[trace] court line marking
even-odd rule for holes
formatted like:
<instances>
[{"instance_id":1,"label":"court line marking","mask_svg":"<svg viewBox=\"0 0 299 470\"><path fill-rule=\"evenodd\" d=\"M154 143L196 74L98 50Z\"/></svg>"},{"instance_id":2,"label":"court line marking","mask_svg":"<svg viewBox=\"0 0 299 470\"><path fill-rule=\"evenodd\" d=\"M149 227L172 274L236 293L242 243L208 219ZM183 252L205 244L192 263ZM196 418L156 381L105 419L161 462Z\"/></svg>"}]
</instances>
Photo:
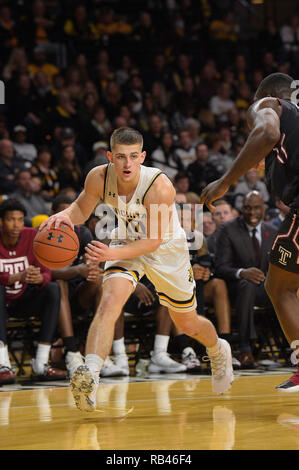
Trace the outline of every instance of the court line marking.
<instances>
[{"instance_id":1,"label":"court line marking","mask_svg":"<svg viewBox=\"0 0 299 470\"><path fill-rule=\"evenodd\" d=\"M241 398L245 399L252 398L268 398L272 397L281 398L291 398L290 395L294 396L294 398L298 398L298 395L294 394L281 394L278 391L277 394L267 395L241 395L227 396L223 395L223 396L212 395L197 397L183 397L173 398L169 397L169 401L190 400L197 400L210 399L226 401L233 399L237 399ZM150 402L157 401L157 398L153 398L149 399L142 399L126 400L126 403L131 403ZM29 405L27 406L10 406L10 410L16 409L37 408L44 408L39 405ZM72 406L68 403L57 404L53 404L49 403L50 408L65 406L68 408L72 408ZM109 401L105 402L98 402L103 404L116 403L122 403L122 401ZM0 409L7 409L7 407L0 407Z\"/></svg>"}]
</instances>

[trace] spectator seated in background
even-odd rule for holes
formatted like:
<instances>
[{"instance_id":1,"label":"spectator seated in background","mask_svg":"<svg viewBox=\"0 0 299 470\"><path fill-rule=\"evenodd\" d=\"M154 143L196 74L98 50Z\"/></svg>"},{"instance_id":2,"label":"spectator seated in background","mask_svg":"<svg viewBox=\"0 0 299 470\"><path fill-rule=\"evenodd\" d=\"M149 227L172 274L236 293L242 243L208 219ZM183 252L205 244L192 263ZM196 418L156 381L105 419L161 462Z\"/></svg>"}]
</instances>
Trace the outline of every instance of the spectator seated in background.
<instances>
[{"instance_id":1,"label":"spectator seated in background","mask_svg":"<svg viewBox=\"0 0 299 470\"><path fill-rule=\"evenodd\" d=\"M204 212L203 215L203 235L206 237L208 237L213 234L216 229L216 225L214 219L213 221L212 214L209 212Z\"/></svg>"},{"instance_id":2,"label":"spectator seated in background","mask_svg":"<svg viewBox=\"0 0 299 470\"><path fill-rule=\"evenodd\" d=\"M269 222L272 225L277 229L278 229L285 218L290 209L290 207L286 206L281 200L277 199L276 198L275 205L276 207L279 212L277 216Z\"/></svg>"},{"instance_id":3,"label":"spectator seated in background","mask_svg":"<svg viewBox=\"0 0 299 470\"><path fill-rule=\"evenodd\" d=\"M108 160L107 159L107 153L108 147L107 143L103 141L99 141L94 143L92 148L94 157L93 158L84 168L83 171L82 180L84 181L86 176L90 170L96 166L104 164L106 164Z\"/></svg>"},{"instance_id":4,"label":"spectator seated in background","mask_svg":"<svg viewBox=\"0 0 299 470\"><path fill-rule=\"evenodd\" d=\"M217 179L221 176L217 170L212 164L208 163L208 156L209 158L208 148L206 144L198 144L196 148L196 160L188 166L187 171L188 176L190 181L190 190L200 195L204 187L211 182Z\"/></svg>"},{"instance_id":5,"label":"spectator seated in background","mask_svg":"<svg viewBox=\"0 0 299 470\"><path fill-rule=\"evenodd\" d=\"M64 147L69 145L74 147L76 156L76 160L82 169L87 164L88 158L85 150L83 146L78 141L76 134L73 128L69 127L65 127L59 128L57 121L55 124L57 135L57 140L53 144L50 149L53 156L53 163L55 166L60 159L60 157Z\"/></svg>"},{"instance_id":6,"label":"spectator seated in background","mask_svg":"<svg viewBox=\"0 0 299 470\"><path fill-rule=\"evenodd\" d=\"M56 167L57 176L60 188L71 187L77 192L81 191L82 185L82 171L80 166L76 159L76 154L74 145L65 145L62 149L61 155Z\"/></svg>"},{"instance_id":7,"label":"spectator seated in background","mask_svg":"<svg viewBox=\"0 0 299 470\"><path fill-rule=\"evenodd\" d=\"M27 215L27 219L31 219L35 216L39 214L49 214L49 211L45 203L44 199L40 196L33 193L32 180L32 176L29 170L21 170L15 175L16 191L10 196L17 199L23 204L26 209Z\"/></svg>"},{"instance_id":8,"label":"spectator seated in background","mask_svg":"<svg viewBox=\"0 0 299 470\"><path fill-rule=\"evenodd\" d=\"M235 198L234 205L239 211L242 207L243 201L243 197L251 191L258 191L263 199L264 203L267 204L270 198L268 191L264 182L262 181L258 171L254 169L250 169L244 176L244 181L239 183L236 187L234 191Z\"/></svg>"},{"instance_id":9,"label":"spectator seated in background","mask_svg":"<svg viewBox=\"0 0 299 470\"><path fill-rule=\"evenodd\" d=\"M102 271L97 263L84 260L85 248L92 240L92 235L85 225L76 225L74 229L78 237L80 246L78 255L72 265L59 269L52 269L52 279L56 281L59 285L61 290L61 299L59 315L59 330L62 336L62 342L64 347L65 361L70 378L76 368L83 363L74 335L72 317L85 316L91 310L95 312L101 297L101 287ZM62 195L58 195L54 200L52 206L52 214L60 212L70 206L72 200L66 196Z\"/></svg>"},{"instance_id":10,"label":"spectator seated in background","mask_svg":"<svg viewBox=\"0 0 299 470\"><path fill-rule=\"evenodd\" d=\"M178 172L174 177L174 184L175 188L178 193L182 193L186 194L189 191L190 183L188 175L184 172Z\"/></svg>"},{"instance_id":11,"label":"spectator seated in background","mask_svg":"<svg viewBox=\"0 0 299 470\"><path fill-rule=\"evenodd\" d=\"M9 194L13 193L16 189L15 178L17 171L24 169L30 169L31 165L31 162L26 162L20 157L15 155L14 150L13 143L8 139L2 139L0 142L0 194Z\"/></svg>"},{"instance_id":12,"label":"spectator seated in background","mask_svg":"<svg viewBox=\"0 0 299 470\"><path fill-rule=\"evenodd\" d=\"M180 158L175 151L173 137L171 132L167 131L163 133L162 140L162 144L152 153L151 158L152 165L160 169L172 180L179 171L183 171L184 167L182 162Z\"/></svg>"},{"instance_id":13,"label":"spectator seated in background","mask_svg":"<svg viewBox=\"0 0 299 470\"><path fill-rule=\"evenodd\" d=\"M224 82L219 85L219 87L217 95L213 96L210 102L210 109L216 117L217 117L221 120L225 121L227 118L226 113L235 106L233 101L230 99L231 95L231 88L229 84Z\"/></svg>"},{"instance_id":14,"label":"spectator seated in background","mask_svg":"<svg viewBox=\"0 0 299 470\"><path fill-rule=\"evenodd\" d=\"M31 173L33 177L36 176L40 178L41 182L41 190L40 194L43 198L47 202L52 200L59 192L59 184L57 174L52 165L52 155L48 147L41 147L38 152L37 160L34 163L31 168Z\"/></svg>"},{"instance_id":15,"label":"spectator seated in background","mask_svg":"<svg viewBox=\"0 0 299 470\"><path fill-rule=\"evenodd\" d=\"M265 276L268 269L268 255L276 234L275 228L263 221L265 210L264 202L259 192L253 191L244 196L242 215L222 225L218 236L215 260L216 275L225 280L227 284L231 299L235 299L234 304L238 321L240 353L239 359L243 368L255 367L255 360L253 356L250 342L256 340L256 335L253 306L272 306L264 287Z\"/></svg>"},{"instance_id":16,"label":"spectator seated in background","mask_svg":"<svg viewBox=\"0 0 299 470\"><path fill-rule=\"evenodd\" d=\"M214 202L215 211L212 214L212 218L216 226L216 230L211 234L207 238L207 242L209 251L214 258L216 251L217 247L217 243L220 231L220 227L225 223L235 218L235 214L233 213L232 206L224 199L220 199Z\"/></svg>"},{"instance_id":17,"label":"spectator seated in background","mask_svg":"<svg viewBox=\"0 0 299 470\"><path fill-rule=\"evenodd\" d=\"M37 150L34 144L26 142L27 134L27 130L25 126L21 125L18 125L13 128L13 143L15 151L18 157L28 161L32 162L36 159L37 155Z\"/></svg>"},{"instance_id":18,"label":"spectator seated in background","mask_svg":"<svg viewBox=\"0 0 299 470\"><path fill-rule=\"evenodd\" d=\"M179 140L178 145L174 153L176 159L178 159L181 161L184 168L186 170L190 164L192 164L196 159L196 152L195 148L191 144L191 140L190 135L188 130L183 129L179 131Z\"/></svg>"},{"instance_id":19,"label":"spectator seated in background","mask_svg":"<svg viewBox=\"0 0 299 470\"><path fill-rule=\"evenodd\" d=\"M58 285L51 281L51 272L37 261L33 253L33 243L36 233L36 229L24 227L25 208L17 199L8 199L0 205L1 230L0 237L0 337L0 384L11 383L15 382L15 375L11 368L7 346L6 323L8 316L21 317L34 315L41 318L42 323L35 357L32 361L32 373L39 380L58 380L67 378L64 372L54 369L48 365L49 355L52 341L56 330L58 318L60 301L60 290Z\"/></svg>"}]
</instances>

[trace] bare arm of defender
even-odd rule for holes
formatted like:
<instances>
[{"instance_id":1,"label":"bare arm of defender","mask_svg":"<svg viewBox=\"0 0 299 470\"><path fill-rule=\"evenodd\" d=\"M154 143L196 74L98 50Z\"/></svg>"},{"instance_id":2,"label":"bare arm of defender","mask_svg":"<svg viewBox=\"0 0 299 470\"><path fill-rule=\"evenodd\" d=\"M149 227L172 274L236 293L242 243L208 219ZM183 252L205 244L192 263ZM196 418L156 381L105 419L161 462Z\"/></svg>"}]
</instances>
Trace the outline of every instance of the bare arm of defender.
<instances>
[{"instance_id":1,"label":"bare arm of defender","mask_svg":"<svg viewBox=\"0 0 299 470\"><path fill-rule=\"evenodd\" d=\"M231 168L219 179L209 184L203 191L201 197L201 204L206 204L209 209L212 213L214 209L212 202L222 197L228 190L231 184L235 182L250 169L255 166L269 154L279 139L280 137L280 126L281 106L276 98L264 98L252 104L247 113L247 119L248 125L251 131L243 148L234 162Z\"/></svg>"},{"instance_id":2,"label":"bare arm of defender","mask_svg":"<svg viewBox=\"0 0 299 470\"><path fill-rule=\"evenodd\" d=\"M144 204L147 210L147 238L135 241L125 246L112 248L98 241L94 241L86 246L86 258L95 261L109 261L123 259L134 258L155 251L160 245L172 215L172 211L171 207L174 201L175 195L175 191L171 182L165 175L161 174L155 181L145 197ZM150 208L157 207L163 205L165 212L157 213ZM152 216L152 212L154 212L154 216Z\"/></svg>"},{"instance_id":3,"label":"bare arm of defender","mask_svg":"<svg viewBox=\"0 0 299 470\"><path fill-rule=\"evenodd\" d=\"M66 209L52 216L40 225L39 231L45 228L50 229L51 225L57 228L62 222L74 228L74 225L82 224L86 221L98 203L100 199L103 199L104 178L106 165L102 165L93 169L88 173L83 190L75 201Z\"/></svg>"}]
</instances>

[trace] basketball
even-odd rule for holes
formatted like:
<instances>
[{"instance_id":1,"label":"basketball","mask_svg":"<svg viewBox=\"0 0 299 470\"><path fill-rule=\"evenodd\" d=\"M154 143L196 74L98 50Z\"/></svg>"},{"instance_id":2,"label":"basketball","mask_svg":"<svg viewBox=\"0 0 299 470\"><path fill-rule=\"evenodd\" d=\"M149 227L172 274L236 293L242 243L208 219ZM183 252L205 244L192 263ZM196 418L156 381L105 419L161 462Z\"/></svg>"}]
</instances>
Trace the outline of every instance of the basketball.
<instances>
[{"instance_id":1,"label":"basketball","mask_svg":"<svg viewBox=\"0 0 299 470\"><path fill-rule=\"evenodd\" d=\"M65 267L71 264L77 257L79 250L79 241L77 235L71 227L65 224L61 224L59 228L53 229L55 228L45 229L40 231L36 234L33 245L34 255L41 264L50 269L57 269Z\"/></svg>"}]
</instances>

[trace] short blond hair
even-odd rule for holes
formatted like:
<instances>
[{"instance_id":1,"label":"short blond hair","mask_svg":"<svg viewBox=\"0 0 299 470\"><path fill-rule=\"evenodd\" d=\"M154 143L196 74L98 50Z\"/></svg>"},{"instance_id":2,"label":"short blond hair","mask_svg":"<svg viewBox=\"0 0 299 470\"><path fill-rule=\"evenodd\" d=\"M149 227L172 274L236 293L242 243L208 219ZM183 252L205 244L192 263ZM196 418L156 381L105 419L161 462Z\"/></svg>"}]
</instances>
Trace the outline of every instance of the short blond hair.
<instances>
[{"instance_id":1,"label":"short blond hair","mask_svg":"<svg viewBox=\"0 0 299 470\"><path fill-rule=\"evenodd\" d=\"M141 133L135 129L128 127L121 127L119 128L114 130L110 138L110 147L112 151L114 147L117 144L122 144L129 145L140 144L142 150L143 144L143 138Z\"/></svg>"}]
</instances>

